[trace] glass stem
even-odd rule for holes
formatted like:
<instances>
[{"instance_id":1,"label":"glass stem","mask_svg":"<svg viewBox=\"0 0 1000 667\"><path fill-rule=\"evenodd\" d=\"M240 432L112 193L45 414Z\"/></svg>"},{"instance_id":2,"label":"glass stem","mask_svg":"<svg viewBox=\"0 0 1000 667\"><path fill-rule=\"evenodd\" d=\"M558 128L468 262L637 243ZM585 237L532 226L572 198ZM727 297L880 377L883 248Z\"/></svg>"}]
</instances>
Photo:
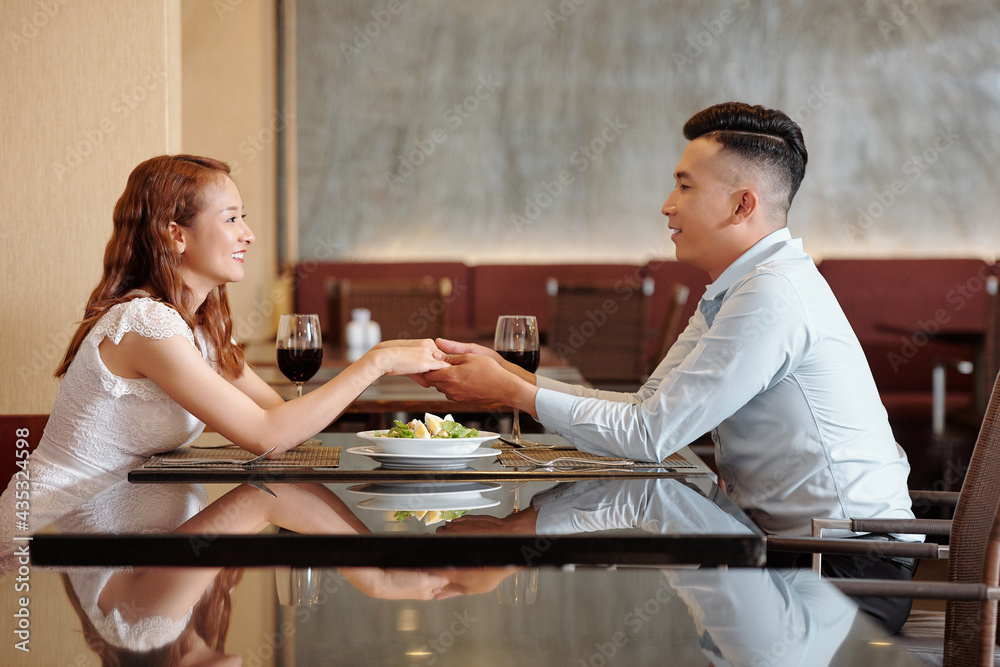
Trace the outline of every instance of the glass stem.
<instances>
[{"instance_id":1,"label":"glass stem","mask_svg":"<svg viewBox=\"0 0 1000 667\"><path fill-rule=\"evenodd\" d=\"M301 398L302 396L303 383L296 383L297 395L297 397Z\"/></svg>"},{"instance_id":2,"label":"glass stem","mask_svg":"<svg viewBox=\"0 0 1000 667\"><path fill-rule=\"evenodd\" d=\"M513 411L512 426L512 439L515 443L519 443L521 440L521 433L519 421L519 410L515 407Z\"/></svg>"}]
</instances>

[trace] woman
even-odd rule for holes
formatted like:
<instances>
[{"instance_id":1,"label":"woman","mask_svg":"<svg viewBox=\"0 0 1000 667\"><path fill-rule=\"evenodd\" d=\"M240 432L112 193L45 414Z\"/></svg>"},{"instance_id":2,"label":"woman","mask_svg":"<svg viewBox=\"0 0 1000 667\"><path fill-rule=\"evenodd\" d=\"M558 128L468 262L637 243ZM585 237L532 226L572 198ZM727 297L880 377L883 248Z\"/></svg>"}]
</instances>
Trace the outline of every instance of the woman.
<instances>
[{"instance_id":1,"label":"woman","mask_svg":"<svg viewBox=\"0 0 1000 667\"><path fill-rule=\"evenodd\" d=\"M64 379L40 443L29 459L31 498L28 534L79 508L86 500L119 481L151 455L174 449L198 437L206 424L236 444L258 455L275 447L274 456L292 448L329 424L372 382L383 374L415 374L447 366L431 341L404 341L379 345L321 388L286 403L246 365L241 350L231 338L232 326L225 284L243 279L245 254L255 238L244 220L242 200L225 163L202 157L180 155L156 157L136 166L114 211L114 230L105 252L103 277L91 295L83 319L56 374ZM14 480L1 498L3 542L0 551L0 572L13 566Z\"/></svg>"}]
</instances>

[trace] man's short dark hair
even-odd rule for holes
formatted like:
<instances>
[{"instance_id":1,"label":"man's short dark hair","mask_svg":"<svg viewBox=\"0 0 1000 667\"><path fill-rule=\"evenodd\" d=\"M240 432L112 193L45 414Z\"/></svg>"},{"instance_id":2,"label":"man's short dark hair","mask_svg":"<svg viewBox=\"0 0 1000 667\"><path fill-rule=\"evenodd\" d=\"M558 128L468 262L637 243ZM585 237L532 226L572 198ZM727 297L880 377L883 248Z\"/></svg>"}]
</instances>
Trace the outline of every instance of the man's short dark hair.
<instances>
[{"instance_id":1,"label":"man's short dark hair","mask_svg":"<svg viewBox=\"0 0 1000 667\"><path fill-rule=\"evenodd\" d=\"M783 112L758 105L754 106L737 102L726 102L708 108L696 114L688 120L683 129L684 136L690 141L699 138L711 139L723 145L725 149L769 174L777 181L776 185L786 196L784 203L784 213L788 210L804 176L808 157L800 127Z\"/></svg>"}]
</instances>

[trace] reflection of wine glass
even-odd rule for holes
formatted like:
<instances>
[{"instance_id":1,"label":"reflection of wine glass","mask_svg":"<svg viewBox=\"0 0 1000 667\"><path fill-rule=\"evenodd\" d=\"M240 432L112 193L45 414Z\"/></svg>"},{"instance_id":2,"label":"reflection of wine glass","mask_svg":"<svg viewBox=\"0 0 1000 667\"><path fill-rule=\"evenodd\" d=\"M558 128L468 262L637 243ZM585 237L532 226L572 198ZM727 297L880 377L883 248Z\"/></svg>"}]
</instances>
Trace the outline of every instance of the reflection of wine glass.
<instances>
[{"instance_id":1,"label":"reflection of wine glass","mask_svg":"<svg viewBox=\"0 0 1000 667\"><path fill-rule=\"evenodd\" d=\"M312 378L319 369L322 361L322 342L318 314L283 314L280 318L277 336L277 362L280 370L287 378L295 383L298 397L302 396L302 384Z\"/></svg>"},{"instance_id":2,"label":"reflection of wine glass","mask_svg":"<svg viewBox=\"0 0 1000 667\"><path fill-rule=\"evenodd\" d=\"M536 371L540 363L539 341L537 321L534 316L499 316L497 324L494 345L494 349L506 360L532 373ZM512 439L515 443L521 443L521 438L519 420L519 412L516 407L513 412Z\"/></svg>"}]
</instances>

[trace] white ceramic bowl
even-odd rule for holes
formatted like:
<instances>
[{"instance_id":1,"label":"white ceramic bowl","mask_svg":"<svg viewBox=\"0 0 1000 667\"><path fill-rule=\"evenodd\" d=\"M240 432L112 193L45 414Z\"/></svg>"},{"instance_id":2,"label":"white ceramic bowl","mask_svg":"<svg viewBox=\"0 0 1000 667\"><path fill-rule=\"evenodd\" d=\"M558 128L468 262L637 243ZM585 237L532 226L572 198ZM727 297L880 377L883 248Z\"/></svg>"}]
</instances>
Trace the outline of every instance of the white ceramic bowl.
<instances>
[{"instance_id":1,"label":"white ceramic bowl","mask_svg":"<svg viewBox=\"0 0 1000 667\"><path fill-rule=\"evenodd\" d=\"M428 439L380 437L374 434L383 431L362 431L356 435L375 444L385 453L418 456L453 456L470 454L487 442L498 438L499 434L490 432L480 431L480 436L469 438L434 438Z\"/></svg>"}]
</instances>

